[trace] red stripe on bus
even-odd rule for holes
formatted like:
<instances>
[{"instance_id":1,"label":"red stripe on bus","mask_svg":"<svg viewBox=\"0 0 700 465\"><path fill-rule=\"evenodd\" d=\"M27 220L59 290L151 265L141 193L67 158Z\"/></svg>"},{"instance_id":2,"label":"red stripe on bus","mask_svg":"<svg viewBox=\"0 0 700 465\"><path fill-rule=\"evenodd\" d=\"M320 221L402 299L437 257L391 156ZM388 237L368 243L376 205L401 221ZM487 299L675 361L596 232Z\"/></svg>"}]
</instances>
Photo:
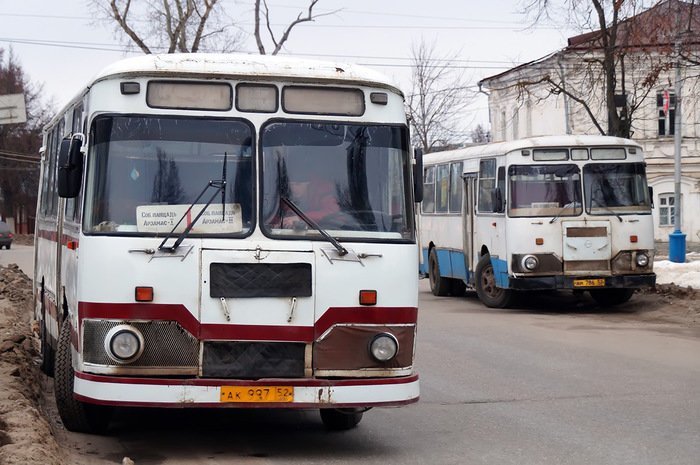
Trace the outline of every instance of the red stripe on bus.
<instances>
[{"instance_id":1,"label":"red stripe on bus","mask_svg":"<svg viewBox=\"0 0 700 465\"><path fill-rule=\"evenodd\" d=\"M249 380L227 379L205 379L199 378L181 379L165 378L167 379L151 378L117 377L113 376L97 375L76 371L74 376L84 380L103 383L178 386L208 386L212 387L227 386L287 386L291 385L295 387L326 387L359 386L392 385L408 384L419 380L418 374L391 378L372 378L335 380L308 378L262 379L253 381Z\"/></svg>"},{"instance_id":2,"label":"red stripe on bus","mask_svg":"<svg viewBox=\"0 0 700 465\"><path fill-rule=\"evenodd\" d=\"M339 323L370 324L411 324L417 321L417 307L330 307L313 326L245 325L233 324L201 324L183 304L126 303L108 303L80 302L78 307L80 324L84 318L121 319L136 319L166 321L175 320L187 331L199 339L208 340L255 340L305 342L311 342L332 326Z\"/></svg>"},{"instance_id":3,"label":"red stripe on bus","mask_svg":"<svg viewBox=\"0 0 700 465\"><path fill-rule=\"evenodd\" d=\"M79 241L76 237L64 233L60 235L61 237L61 244L73 250L77 249ZM59 235L56 231L52 230L41 229L35 234L40 238L42 238L54 242L58 242ZM71 245L75 245L72 249Z\"/></svg>"}]
</instances>

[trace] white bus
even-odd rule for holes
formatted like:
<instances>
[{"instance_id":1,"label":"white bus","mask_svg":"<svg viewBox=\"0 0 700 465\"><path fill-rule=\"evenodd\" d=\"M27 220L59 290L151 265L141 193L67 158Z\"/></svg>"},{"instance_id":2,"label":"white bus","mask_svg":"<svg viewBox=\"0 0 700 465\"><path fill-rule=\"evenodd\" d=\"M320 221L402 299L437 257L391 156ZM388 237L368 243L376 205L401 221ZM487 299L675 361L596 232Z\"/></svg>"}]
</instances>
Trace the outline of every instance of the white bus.
<instances>
[{"instance_id":1,"label":"white bus","mask_svg":"<svg viewBox=\"0 0 700 465\"><path fill-rule=\"evenodd\" d=\"M419 399L419 380L413 368L417 313L418 255L415 235L414 204L421 192L413 184L414 157L411 153L402 92L379 74L358 66L284 58L240 55L190 54L139 57L118 62L104 69L45 129L37 223L35 282L36 316L41 328L42 370L55 376L55 394L60 416L68 430L90 432L106 430L114 406L317 408L328 429L354 428L369 407L406 405Z\"/></svg>"},{"instance_id":2,"label":"white bus","mask_svg":"<svg viewBox=\"0 0 700 465\"><path fill-rule=\"evenodd\" d=\"M432 293L436 295L461 295L467 287L475 289L481 301L489 307L507 307L520 291L569 289L588 292L601 305L616 305L628 300L635 289L654 285L653 261L654 251L651 194L646 181L644 157L641 146L629 140L603 136L549 136L476 146L424 155L424 196L419 217L420 271L423 276L428 275Z\"/></svg>"}]
</instances>

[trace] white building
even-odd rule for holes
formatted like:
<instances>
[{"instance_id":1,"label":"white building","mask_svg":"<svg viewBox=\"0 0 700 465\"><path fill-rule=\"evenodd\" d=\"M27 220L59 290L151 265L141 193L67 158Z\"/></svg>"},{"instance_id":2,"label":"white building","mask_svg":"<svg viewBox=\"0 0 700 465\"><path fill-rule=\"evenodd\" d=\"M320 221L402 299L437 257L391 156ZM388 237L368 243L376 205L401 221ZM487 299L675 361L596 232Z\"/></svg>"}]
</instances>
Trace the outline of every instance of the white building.
<instances>
[{"instance_id":1,"label":"white building","mask_svg":"<svg viewBox=\"0 0 700 465\"><path fill-rule=\"evenodd\" d=\"M673 52L679 17L690 31L684 35L683 53L700 58L700 6L690 13L691 3L678 0L667 0L619 24L619 50L624 50L625 68L617 67L616 107L631 116L630 136L645 148L649 184L654 190L654 219L656 240L665 241L674 229L674 127L676 108L675 70L670 65L677 55ZM532 136L563 134L599 134L608 130L605 89L600 66L595 62L602 57L599 44L600 31L570 38L567 47L542 58L484 79L478 84L489 94L489 111L493 141L503 141ZM684 61L681 66L682 85L681 94L682 129L681 230L686 234L688 242L700 242L700 89L700 65Z\"/></svg>"}]
</instances>

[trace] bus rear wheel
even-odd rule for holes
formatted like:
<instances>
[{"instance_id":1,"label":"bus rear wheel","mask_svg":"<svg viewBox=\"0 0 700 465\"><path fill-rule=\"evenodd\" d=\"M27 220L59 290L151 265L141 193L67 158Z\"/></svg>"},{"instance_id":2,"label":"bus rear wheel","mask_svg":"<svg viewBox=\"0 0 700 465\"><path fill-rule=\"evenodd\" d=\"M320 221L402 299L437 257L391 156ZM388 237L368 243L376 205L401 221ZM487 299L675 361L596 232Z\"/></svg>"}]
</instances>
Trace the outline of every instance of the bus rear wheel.
<instances>
[{"instance_id":1,"label":"bus rear wheel","mask_svg":"<svg viewBox=\"0 0 700 465\"><path fill-rule=\"evenodd\" d=\"M339 409L321 409L320 413L322 421L326 429L332 431L340 431L352 429L358 425L362 418L364 410L351 408Z\"/></svg>"},{"instance_id":2,"label":"bus rear wheel","mask_svg":"<svg viewBox=\"0 0 700 465\"><path fill-rule=\"evenodd\" d=\"M438 258L434 247L429 254L429 281L432 294L436 296L446 296L450 293L451 287L451 283L449 278L442 277L440 274Z\"/></svg>"},{"instance_id":3,"label":"bus rear wheel","mask_svg":"<svg viewBox=\"0 0 700 465\"><path fill-rule=\"evenodd\" d=\"M60 329L54 369L54 393L59 414L64 425L69 431L96 434L100 434L106 432L112 413L112 408L85 403L74 398L74 370L72 364L71 341L71 329L69 320L65 320L62 324Z\"/></svg>"},{"instance_id":4,"label":"bus rear wheel","mask_svg":"<svg viewBox=\"0 0 700 465\"><path fill-rule=\"evenodd\" d=\"M608 307L622 304L630 300L634 292L634 289L626 289L617 288L613 289L605 289L591 290L589 291L592 298L602 307Z\"/></svg>"},{"instance_id":5,"label":"bus rear wheel","mask_svg":"<svg viewBox=\"0 0 700 465\"><path fill-rule=\"evenodd\" d=\"M497 287L493 268L489 254L485 254L480 259L475 270L475 286L478 297L486 306L493 308L505 308L510 304L513 294L511 290Z\"/></svg>"}]
</instances>

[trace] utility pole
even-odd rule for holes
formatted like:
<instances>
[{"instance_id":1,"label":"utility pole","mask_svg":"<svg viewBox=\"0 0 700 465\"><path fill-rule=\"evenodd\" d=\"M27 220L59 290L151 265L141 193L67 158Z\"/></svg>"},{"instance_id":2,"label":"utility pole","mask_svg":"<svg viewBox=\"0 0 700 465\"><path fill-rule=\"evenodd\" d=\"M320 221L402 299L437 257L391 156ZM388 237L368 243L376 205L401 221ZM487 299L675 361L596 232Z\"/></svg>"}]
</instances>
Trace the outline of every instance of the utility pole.
<instances>
[{"instance_id":1,"label":"utility pole","mask_svg":"<svg viewBox=\"0 0 700 465\"><path fill-rule=\"evenodd\" d=\"M674 158L674 185L675 189L674 194L674 229L673 233L669 234L669 260L678 263L684 263L686 258L686 235L681 232L681 154L682 126L681 122L682 116L681 97L682 91L680 45L680 38L676 41L675 50L676 55L675 74L675 89L676 99L675 114L674 137L674 147L675 151Z\"/></svg>"}]
</instances>

